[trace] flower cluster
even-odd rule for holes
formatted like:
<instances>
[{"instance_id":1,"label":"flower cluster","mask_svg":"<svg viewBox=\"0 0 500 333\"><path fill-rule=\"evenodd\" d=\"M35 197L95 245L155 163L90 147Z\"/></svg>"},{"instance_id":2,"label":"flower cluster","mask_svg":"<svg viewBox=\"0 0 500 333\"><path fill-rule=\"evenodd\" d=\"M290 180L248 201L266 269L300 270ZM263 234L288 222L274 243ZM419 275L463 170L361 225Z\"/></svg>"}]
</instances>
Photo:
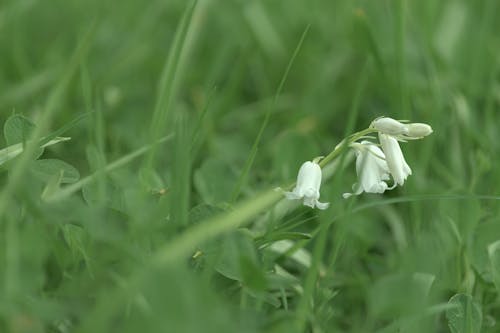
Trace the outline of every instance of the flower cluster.
<instances>
[{"instance_id":1,"label":"flower cluster","mask_svg":"<svg viewBox=\"0 0 500 333\"><path fill-rule=\"evenodd\" d=\"M403 155L399 142L405 142L424 138L433 132L431 126L421 123L404 123L388 117L381 117L374 120L368 129L354 134L349 137L348 146L353 149L356 156L356 171L359 181L352 186L353 193L344 193L342 197L347 198L353 195L358 195L364 192L369 193L381 193L393 189L398 185L402 186L407 178L412 172ZM286 198L292 200L303 200L303 204L313 208L326 209L330 204L319 202L322 173L318 161L322 158L318 158L312 161L305 162L300 168L294 189L290 192L285 192ZM372 132L378 133L379 144L366 140L356 142ZM344 146L339 144L329 156L334 156ZM388 184L392 179L392 186Z\"/></svg>"}]
</instances>

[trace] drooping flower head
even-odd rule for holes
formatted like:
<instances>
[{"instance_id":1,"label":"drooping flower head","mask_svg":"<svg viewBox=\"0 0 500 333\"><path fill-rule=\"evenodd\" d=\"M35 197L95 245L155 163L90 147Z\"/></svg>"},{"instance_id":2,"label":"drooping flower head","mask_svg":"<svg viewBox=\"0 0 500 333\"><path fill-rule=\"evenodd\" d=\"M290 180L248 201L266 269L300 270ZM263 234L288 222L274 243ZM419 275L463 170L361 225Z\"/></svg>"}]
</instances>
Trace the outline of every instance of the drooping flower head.
<instances>
[{"instance_id":1,"label":"drooping flower head","mask_svg":"<svg viewBox=\"0 0 500 333\"><path fill-rule=\"evenodd\" d=\"M382 193L389 189L393 189L388 186L387 181L390 179L389 168L386 162L384 153L382 151L377 145L369 141L363 141L360 143L354 143L350 145L353 148L356 155L356 172L358 176L358 182L353 185L353 193L344 193L342 197L347 198L353 195L358 195L364 192L371 193Z\"/></svg>"},{"instance_id":2,"label":"drooping flower head","mask_svg":"<svg viewBox=\"0 0 500 333\"><path fill-rule=\"evenodd\" d=\"M295 200L303 199L303 204L312 208L325 209L329 207L329 203L322 203L318 201L320 196L319 190L320 190L322 174L321 168L315 160L303 163L299 170L295 188L290 192L285 192L286 199Z\"/></svg>"},{"instance_id":3,"label":"drooping flower head","mask_svg":"<svg viewBox=\"0 0 500 333\"><path fill-rule=\"evenodd\" d=\"M356 156L356 172L358 176L358 183L353 184L353 193L343 193L344 199L354 195L358 195L363 192L374 193L381 193L394 188L398 185L403 185L408 176L412 174L412 170L406 161L399 145L399 141L417 140L429 135L433 132L432 128L428 124L420 123L404 123L388 117L379 117L370 124L370 129L375 129L378 133L380 145L382 149L378 148L375 144L368 141L356 142L350 145L355 150ZM390 188L387 183L390 178L391 175L394 182Z\"/></svg>"}]
</instances>

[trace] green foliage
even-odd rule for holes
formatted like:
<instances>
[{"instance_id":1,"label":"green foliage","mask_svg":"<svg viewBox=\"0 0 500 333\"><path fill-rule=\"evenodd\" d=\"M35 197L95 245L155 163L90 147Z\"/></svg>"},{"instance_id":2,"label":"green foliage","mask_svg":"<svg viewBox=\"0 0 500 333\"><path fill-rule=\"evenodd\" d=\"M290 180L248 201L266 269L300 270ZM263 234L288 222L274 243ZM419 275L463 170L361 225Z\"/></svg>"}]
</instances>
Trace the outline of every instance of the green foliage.
<instances>
[{"instance_id":1,"label":"green foliage","mask_svg":"<svg viewBox=\"0 0 500 333\"><path fill-rule=\"evenodd\" d=\"M482 317L481 307L474 301L470 295L460 294L456 294L449 300L448 304L454 307L447 310L446 315L450 329L452 333L481 333Z\"/></svg>"},{"instance_id":2,"label":"green foliage","mask_svg":"<svg viewBox=\"0 0 500 333\"><path fill-rule=\"evenodd\" d=\"M60 183L73 183L79 180L80 176L78 170L69 164L63 161L55 159L43 159L32 162L34 163L31 166L31 171L38 177L42 180L46 181L55 176L60 175Z\"/></svg>"},{"instance_id":3,"label":"green foliage","mask_svg":"<svg viewBox=\"0 0 500 333\"><path fill-rule=\"evenodd\" d=\"M33 130L35 126L31 121L21 115L16 114L6 119L4 126L4 135L7 145L12 145L18 143L25 143L30 137L30 135Z\"/></svg>"},{"instance_id":4,"label":"green foliage","mask_svg":"<svg viewBox=\"0 0 500 333\"><path fill-rule=\"evenodd\" d=\"M0 333L130 332L267 332L271 333L374 332L477 332L492 333L500 331L500 222L498 122L500 83L498 0L348 1L270 1L184 0L156 1L123 0L118 7L114 2L91 0L45 2L22 0L6 0L0 6L0 118L4 135L0 156L0 224ZM366 128L374 118L384 116L431 124L435 132L424 140L400 144L413 173L403 186L386 193L343 198L357 178L351 154L344 154L323 169L321 200L332 204L327 211L312 210L296 201L287 201L276 187L287 189L296 179L299 165L318 156L327 156L346 135Z\"/></svg>"}]
</instances>

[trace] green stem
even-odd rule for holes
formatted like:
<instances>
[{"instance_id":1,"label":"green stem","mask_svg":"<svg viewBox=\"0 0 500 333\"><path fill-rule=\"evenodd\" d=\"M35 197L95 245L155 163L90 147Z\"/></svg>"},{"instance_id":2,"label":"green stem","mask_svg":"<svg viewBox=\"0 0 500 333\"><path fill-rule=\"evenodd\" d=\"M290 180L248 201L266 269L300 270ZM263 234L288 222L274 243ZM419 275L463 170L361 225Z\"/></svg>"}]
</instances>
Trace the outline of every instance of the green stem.
<instances>
[{"instance_id":1,"label":"green stem","mask_svg":"<svg viewBox=\"0 0 500 333\"><path fill-rule=\"evenodd\" d=\"M348 148L350 144L358 140L367 135L378 131L372 128L368 128L350 135L335 147L333 151L328 154L319 164L322 168L324 167L343 152Z\"/></svg>"}]
</instances>

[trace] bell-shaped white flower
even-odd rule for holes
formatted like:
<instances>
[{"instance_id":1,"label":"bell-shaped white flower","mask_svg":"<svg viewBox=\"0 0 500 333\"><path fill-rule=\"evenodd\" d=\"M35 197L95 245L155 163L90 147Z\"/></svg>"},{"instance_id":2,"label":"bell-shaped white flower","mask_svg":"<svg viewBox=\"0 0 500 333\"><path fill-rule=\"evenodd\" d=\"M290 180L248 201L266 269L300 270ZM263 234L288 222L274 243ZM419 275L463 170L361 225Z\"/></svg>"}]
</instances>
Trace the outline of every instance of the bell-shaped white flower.
<instances>
[{"instance_id":1,"label":"bell-shaped white flower","mask_svg":"<svg viewBox=\"0 0 500 333\"><path fill-rule=\"evenodd\" d=\"M389 170L394 180L395 184L403 185L407 177L412 174L412 170L406 162L405 160L398 141L395 137L379 132L379 140L382 147Z\"/></svg>"},{"instance_id":2,"label":"bell-shaped white flower","mask_svg":"<svg viewBox=\"0 0 500 333\"><path fill-rule=\"evenodd\" d=\"M356 156L356 172L358 176L358 182L353 185L353 193L344 193L342 197L347 198L353 195L358 195L364 192L371 193L382 193L395 187L389 187L386 181L390 180L390 174L388 166L385 160L385 155L379 147L371 142L367 141L363 141L360 143L354 143L350 145L354 149Z\"/></svg>"},{"instance_id":3,"label":"bell-shaped white flower","mask_svg":"<svg viewBox=\"0 0 500 333\"><path fill-rule=\"evenodd\" d=\"M308 161L303 163L299 170L295 188L290 192L286 192L284 193L287 199L294 200L302 199L304 205L314 208L316 207L323 210L329 207L329 203L322 203L318 201L320 197L319 189L321 185L322 171L319 165L314 161Z\"/></svg>"},{"instance_id":4,"label":"bell-shaped white flower","mask_svg":"<svg viewBox=\"0 0 500 333\"><path fill-rule=\"evenodd\" d=\"M380 132L383 133L394 136L400 136L408 134L408 129L407 125L389 117L379 117L372 122L370 126Z\"/></svg>"}]
</instances>

